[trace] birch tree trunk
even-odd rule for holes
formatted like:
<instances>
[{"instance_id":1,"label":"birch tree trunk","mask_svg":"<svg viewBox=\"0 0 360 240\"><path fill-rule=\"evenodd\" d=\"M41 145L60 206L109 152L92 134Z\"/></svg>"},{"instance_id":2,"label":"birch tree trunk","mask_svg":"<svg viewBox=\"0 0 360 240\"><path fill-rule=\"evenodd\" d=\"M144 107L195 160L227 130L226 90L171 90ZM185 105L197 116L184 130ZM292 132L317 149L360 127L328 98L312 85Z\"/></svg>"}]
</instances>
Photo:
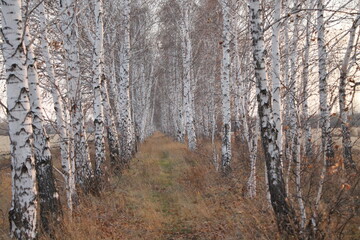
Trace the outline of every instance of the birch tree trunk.
<instances>
[{"instance_id":1,"label":"birch tree trunk","mask_svg":"<svg viewBox=\"0 0 360 240\"><path fill-rule=\"evenodd\" d=\"M79 53L77 45L78 38L77 33L75 0L66 0L63 4L64 14L62 15L64 39L64 46L66 57L66 71L68 86L68 92L70 115L70 120L72 128L73 139L71 139L73 149L71 152L70 158L75 159L75 177L76 183L80 185L86 193L88 190L90 181L92 177L92 168L89 155L86 134L84 127L84 121L81 102L82 98L80 77L79 60Z\"/></svg>"},{"instance_id":2,"label":"birch tree trunk","mask_svg":"<svg viewBox=\"0 0 360 240\"><path fill-rule=\"evenodd\" d=\"M317 30L318 34L317 38L318 48L318 52L319 80L319 85L320 123L322 135L322 150L325 151L327 159L327 166L331 165L330 158L334 157L333 143L331 135L330 123L330 119L329 108L327 100L328 96L327 77L326 63L327 59L327 55L325 43L325 34L324 11L324 6L322 0L318 0L317 9Z\"/></svg>"},{"instance_id":3,"label":"birch tree trunk","mask_svg":"<svg viewBox=\"0 0 360 240\"><path fill-rule=\"evenodd\" d=\"M95 0L95 8L94 10L96 26L96 30L94 48L94 54L93 58L94 64L93 80L94 98L94 121L95 131L94 135L95 149L95 177L100 178L104 173L104 169L103 164L105 160L105 153L104 130L104 120L102 91L102 81L105 81L105 79L103 71L104 67L103 34L103 4L102 0Z\"/></svg>"},{"instance_id":4,"label":"birch tree trunk","mask_svg":"<svg viewBox=\"0 0 360 240\"><path fill-rule=\"evenodd\" d=\"M180 28L182 35L182 48L183 70L183 77L184 81L183 88L184 86L183 92L186 130L188 138L188 146L190 150L196 150L196 140L194 112L193 104L192 73L192 45L190 35L190 18L189 14L190 10L189 2L186 1L182 2L180 0L180 7L182 10L182 18L180 21Z\"/></svg>"},{"instance_id":5,"label":"birch tree trunk","mask_svg":"<svg viewBox=\"0 0 360 240\"><path fill-rule=\"evenodd\" d=\"M301 176L301 167L300 144L300 137L298 118L298 104L296 103L297 97L297 58L297 51L299 38L298 35L298 29L299 19L296 13L293 16L294 20L293 23L292 46L291 44L292 51L290 59L291 65L291 69L289 90L288 94L290 94L289 111L290 138L290 146L291 156L289 164L292 162L295 164L295 173L296 195L297 200L299 205L300 213L300 229L302 232L305 226L306 214L304 204L302 197ZM294 6L293 10L294 12L298 11L298 2L294 0Z\"/></svg>"},{"instance_id":6,"label":"birch tree trunk","mask_svg":"<svg viewBox=\"0 0 360 240\"><path fill-rule=\"evenodd\" d=\"M257 86L257 90L258 110L263 149L265 156L269 185L269 189L271 197L271 203L276 216L278 226L281 232L291 235L296 234L296 226L295 213L292 207L288 203L286 199L285 185L282 174L279 147L276 142L278 133L273 120L271 102L271 98L266 77L265 64L265 55L264 36L261 18L262 11L259 0L249 0L249 10L251 29L251 33L253 45L253 54L255 69L255 75Z\"/></svg>"},{"instance_id":7,"label":"birch tree trunk","mask_svg":"<svg viewBox=\"0 0 360 240\"><path fill-rule=\"evenodd\" d=\"M282 130L281 107L281 95L280 88L281 90L280 61L279 40L280 24L281 4L281 0L275 0L275 8L273 14L274 23L272 26L271 51L272 49L271 56L272 67L271 70L272 87L273 105L273 112L275 124L278 133L277 138L277 145L279 146L280 156L282 153Z\"/></svg>"},{"instance_id":8,"label":"birch tree trunk","mask_svg":"<svg viewBox=\"0 0 360 240\"><path fill-rule=\"evenodd\" d=\"M223 0L221 1L223 20L223 36L222 49L221 76L222 100L223 129L222 146L222 169L225 174L229 172L231 168L230 166L231 158L231 116L230 93L230 65L231 67L230 54L230 9L229 4L227 0Z\"/></svg>"},{"instance_id":9,"label":"birch tree trunk","mask_svg":"<svg viewBox=\"0 0 360 240\"><path fill-rule=\"evenodd\" d=\"M356 169L356 165L352 157L352 145L350 132L348 118L348 109L346 101L346 89L349 66L350 56L352 51L354 47L354 42L355 38L356 30L360 23L360 13L359 13L350 29L349 34L349 40L347 48L341 66L340 70L339 93L339 104L341 123L342 135L343 153L345 168L348 169Z\"/></svg>"},{"instance_id":10,"label":"birch tree trunk","mask_svg":"<svg viewBox=\"0 0 360 240\"><path fill-rule=\"evenodd\" d=\"M22 5L20 0L5 0L1 2L2 22L2 28L4 40L3 45L3 55L5 60L7 95L7 101L9 128L11 163L12 197L11 208L9 212L10 230L11 236L17 239L35 239L37 234L37 195L36 180L35 159L32 153L32 145L33 141L32 136L32 123L30 111L30 102L28 92L28 83L26 67L26 59L25 46L23 40L24 28L24 24L22 20Z\"/></svg>"},{"instance_id":11,"label":"birch tree trunk","mask_svg":"<svg viewBox=\"0 0 360 240\"><path fill-rule=\"evenodd\" d=\"M132 157L134 150L135 139L134 138L134 129L132 116L131 112L130 93L130 74L129 76L130 68L130 4L130 0L123 0L122 5L123 8L122 12L123 16L122 17L124 30L123 31L123 41L122 46L120 52L120 77L118 85L119 92L118 96L119 106L119 128L121 136L120 140L121 152L121 157L126 164Z\"/></svg>"},{"instance_id":12,"label":"birch tree trunk","mask_svg":"<svg viewBox=\"0 0 360 240\"><path fill-rule=\"evenodd\" d=\"M184 110L183 99L184 101L183 94L183 82L181 78L178 73L178 67L177 67L179 63L177 58L174 58L174 69L175 87L176 96L175 94L176 103L177 107L176 106L177 114L176 122L177 126L177 130L176 137L179 142L183 143L184 141L185 130L184 125ZM177 47L175 50L174 56L177 56ZM177 45L177 42L175 42L175 45Z\"/></svg>"},{"instance_id":13,"label":"birch tree trunk","mask_svg":"<svg viewBox=\"0 0 360 240\"><path fill-rule=\"evenodd\" d=\"M34 139L33 144L33 152L35 159L35 165L40 206L40 215L42 227L45 232L51 233L54 225L59 223L62 214L59 196L56 188L55 179L53 173L52 156L50 150L49 138L48 137L43 122L43 109L38 80L37 70L35 66L35 58L33 50L30 44L29 31L26 26L25 35L25 40L27 47L27 70L29 89L29 95L31 107L32 121L33 135Z\"/></svg>"}]
</instances>

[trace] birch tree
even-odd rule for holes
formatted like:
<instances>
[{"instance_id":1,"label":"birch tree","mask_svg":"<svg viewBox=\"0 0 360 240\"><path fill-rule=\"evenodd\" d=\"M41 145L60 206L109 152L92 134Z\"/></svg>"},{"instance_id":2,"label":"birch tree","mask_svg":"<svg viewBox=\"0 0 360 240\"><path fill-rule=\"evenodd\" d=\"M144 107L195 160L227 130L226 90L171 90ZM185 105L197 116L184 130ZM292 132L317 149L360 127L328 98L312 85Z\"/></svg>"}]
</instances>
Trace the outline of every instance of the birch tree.
<instances>
[{"instance_id":1,"label":"birch tree","mask_svg":"<svg viewBox=\"0 0 360 240\"><path fill-rule=\"evenodd\" d=\"M273 105L273 109L274 119L278 134L277 137L277 144L279 147L280 154L282 154L282 130L281 107L281 93L280 91L281 87L280 62L279 39L279 35L281 23L280 24L281 4L281 0L275 0L275 4L274 8L273 17L272 33L271 42L271 71L272 87Z\"/></svg>"},{"instance_id":2,"label":"birch tree","mask_svg":"<svg viewBox=\"0 0 360 240\"><path fill-rule=\"evenodd\" d=\"M95 131L94 135L95 147L95 174L98 178L102 176L104 172L103 165L105 158L104 126L103 100L102 95L102 81L105 81L104 73L103 72L104 68L103 43L103 4L102 0L96 0L94 12L95 16L96 30L95 37L93 62L94 73L93 78L94 100L94 121Z\"/></svg>"},{"instance_id":3,"label":"birch tree","mask_svg":"<svg viewBox=\"0 0 360 240\"><path fill-rule=\"evenodd\" d=\"M122 44L120 50L120 73L118 87L119 92L118 97L119 130L121 135L120 141L121 151L121 156L123 160L127 163L131 158L134 152L135 142L134 128L132 116L131 112L130 91L130 52L131 48L130 41L130 10L131 12L130 0L122 0L122 9L121 9L123 29Z\"/></svg>"},{"instance_id":4,"label":"birch tree","mask_svg":"<svg viewBox=\"0 0 360 240\"><path fill-rule=\"evenodd\" d=\"M279 230L292 236L296 231L293 226L296 226L295 214L293 209L286 200L285 184L282 175L279 148L276 142L278 132L274 124L271 103L271 98L266 77L265 64L265 56L264 35L262 23L261 19L262 13L259 0L251 0L249 3L249 13L251 29L251 34L253 46L253 56L255 68L255 75L257 87L258 115L259 113L260 129L263 149L265 156L269 186L269 190L271 197L271 203L275 213Z\"/></svg>"},{"instance_id":5,"label":"birch tree","mask_svg":"<svg viewBox=\"0 0 360 240\"><path fill-rule=\"evenodd\" d=\"M192 150L196 149L196 141L194 109L193 89L192 68L192 44L190 36L190 8L191 4L185 0L179 0L182 17L180 20L180 27L182 38L182 50L183 72L183 77L184 81L183 86L183 92L185 115L185 122L186 130L188 138L188 147Z\"/></svg>"},{"instance_id":6,"label":"birch tree","mask_svg":"<svg viewBox=\"0 0 360 240\"><path fill-rule=\"evenodd\" d=\"M26 64L26 50L24 42L24 32L25 24L22 19L22 5L20 0L12 1L5 0L1 2L2 22L2 29L4 41L2 49L5 62L7 94L7 101L9 129L11 161L12 197L11 208L9 213L10 229L11 236L18 239L35 239L37 226L37 195L36 180L35 159L32 153L33 134L30 110L30 105Z\"/></svg>"},{"instance_id":7,"label":"birch tree","mask_svg":"<svg viewBox=\"0 0 360 240\"><path fill-rule=\"evenodd\" d=\"M231 116L230 93L230 69L231 65L230 54L230 43L231 37L230 33L231 29L230 22L230 8L228 0L222 0L221 2L223 18L223 37L222 46L223 52L221 66L221 78L222 100L223 129L222 150L222 166L224 174L230 170L231 154Z\"/></svg>"},{"instance_id":8,"label":"birch tree","mask_svg":"<svg viewBox=\"0 0 360 240\"><path fill-rule=\"evenodd\" d=\"M318 0L317 5L317 33L318 55L319 79L319 93L320 121L322 145L322 149L326 154L327 158L333 158L334 156L333 144L331 135L330 122L330 118L328 100L328 79L327 75L328 75L326 68L327 54L325 42L325 34L324 11L324 5L322 0ZM327 160L327 165L330 165L330 159Z\"/></svg>"},{"instance_id":9,"label":"birch tree","mask_svg":"<svg viewBox=\"0 0 360 240\"><path fill-rule=\"evenodd\" d=\"M290 58L290 70L291 68L290 77L290 83L288 92L290 101L289 104L289 108L290 142L290 148L291 154L289 163L290 167L292 161L295 165L295 172L296 196L299 206L301 218L300 219L300 230L303 231L305 226L306 218L306 214L304 204L302 197L301 176L301 161L300 142L301 134L299 130L298 110L297 97L297 60L298 56L297 55L299 35L298 26L299 22L299 18L296 13L299 9L299 4L297 0L294 1L294 6L292 10L294 13L293 18L293 27L292 42L291 47L293 51L292 52Z\"/></svg>"}]
</instances>

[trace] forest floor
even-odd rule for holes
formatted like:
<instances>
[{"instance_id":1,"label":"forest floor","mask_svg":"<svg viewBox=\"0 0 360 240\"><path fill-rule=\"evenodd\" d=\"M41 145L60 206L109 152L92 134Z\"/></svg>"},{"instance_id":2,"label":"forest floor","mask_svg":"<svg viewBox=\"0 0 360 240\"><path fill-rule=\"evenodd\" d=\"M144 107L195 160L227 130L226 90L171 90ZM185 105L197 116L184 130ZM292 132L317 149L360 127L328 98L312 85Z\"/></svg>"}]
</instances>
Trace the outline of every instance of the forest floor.
<instances>
[{"instance_id":1,"label":"forest floor","mask_svg":"<svg viewBox=\"0 0 360 240\"><path fill-rule=\"evenodd\" d=\"M211 161L205 154L211 154L211 150L204 149L195 153L188 151L184 144L178 143L160 133L156 133L143 144L132 161L129 169L125 170L121 176L110 176L110 184L102 193L100 197L90 195L82 196L80 203L76 208L73 215L72 221L65 220L64 225L56 234L57 239L75 240L88 239L167 239L276 239L277 235L272 212L265 200L260 198L253 200L248 199L243 196L243 184L236 175L225 179L216 171ZM0 239L8 239L8 220L7 216L11 198L10 169L6 167L0 171ZM66 199L61 199L65 208Z\"/></svg>"},{"instance_id":2,"label":"forest floor","mask_svg":"<svg viewBox=\"0 0 360 240\"><path fill-rule=\"evenodd\" d=\"M143 239L147 240L198 239L210 240L253 239L279 239L273 213L265 197L263 162L259 160L257 165L258 169L258 196L254 199L250 199L244 196L248 169L247 164L240 161L234 161L232 173L226 178L216 171L212 161L211 143L200 140L197 152L188 151L186 146L171 139L160 133L156 133L141 145L129 168L124 171L121 176L109 176L109 183L100 196L84 195L80 197L80 203L76 206L71 222L67 216L62 226L57 229L56 234L52 239L80 240L85 239ZM9 166L0 166L0 239L8 239L8 220L7 216L11 197L10 170ZM234 159L246 159L247 152L238 147ZM63 206L65 210L64 190L60 189ZM58 186L62 184L59 176ZM49 239L44 236L39 239Z\"/></svg>"},{"instance_id":3,"label":"forest floor","mask_svg":"<svg viewBox=\"0 0 360 240\"><path fill-rule=\"evenodd\" d=\"M156 133L141 146L130 166L121 176L116 176L111 178L110 188L106 189L100 198L91 196L84 200L77 209L75 219L72 224L68 224L66 228L68 233L65 239L167 239L267 239L276 239L276 229L271 211L266 202L252 201L242 196L242 185L238 179L232 178L227 179L219 176L211 162L199 152L195 153L189 152L184 144L178 143L160 133Z\"/></svg>"}]
</instances>

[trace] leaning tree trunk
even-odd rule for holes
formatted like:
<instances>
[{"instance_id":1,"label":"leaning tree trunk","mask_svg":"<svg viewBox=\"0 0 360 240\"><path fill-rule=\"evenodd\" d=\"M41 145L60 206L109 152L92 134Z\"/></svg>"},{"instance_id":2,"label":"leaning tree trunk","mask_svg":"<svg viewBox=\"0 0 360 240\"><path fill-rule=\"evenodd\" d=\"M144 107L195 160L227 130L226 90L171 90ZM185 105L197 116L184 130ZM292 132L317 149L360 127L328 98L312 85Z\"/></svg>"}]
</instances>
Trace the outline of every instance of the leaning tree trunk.
<instances>
[{"instance_id":1,"label":"leaning tree trunk","mask_svg":"<svg viewBox=\"0 0 360 240\"><path fill-rule=\"evenodd\" d=\"M276 216L278 226L281 232L291 235L296 234L296 227L295 212L288 202L285 190L285 185L282 174L279 147L277 144L277 130L273 120L271 102L271 98L266 77L265 62L265 55L264 36L261 18L262 11L259 0L249 0L251 32L253 45L253 54L255 69L255 75L257 86L258 114L259 114L261 136L263 149L266 163L269 186L269 190L271 197L271 203Z\"/></svg>"},{"instance_id":2,"label":"leaning tree trunk","mask_svg":"<svg viewBox=\"0 0 360 240\"><path fill-rule=\"evenodd\" d=\"M54 225L59 223L62 214L60 201L55 182L55 178L53 174L52 156L50 150L49 140L43 122L43 109L38 80L37 70L35 66L35 56L31 45L27 45L27 70L29 86L29 94L31 106L33 134L34 139L33 144L33 153L35 158L35 162L37 182L40 206L40 215L42 227L44 231L51 234L54 228ZM25 39L26 44L30 44L29 33L27 28Z\"/></svg>"},{"instance_id":3,"label":"leaning tree trunk","mask_svg":"<svg viewBox=\"0 0 360 240\"><path fill-rule=\"evenodd\" d=\"M23 40L24 26L22 19L22 5L20 0L3 0L1 7L2 17L3 49L3 54L5 62L7 93L7 101L9 128L11 163L12 195L11 209L9 213L10 229L11 236L17 239L35 239L37 232L37 197L36 180L35 159L32 153L33 134L31 117L30 112L30 102L28 92L28 81L27 77L25 47Z\"/></svg>"},{"instance_id":4,"label":"leaning tree trunk","mask_svg":"<svg viewBox=\"0 0 360 240\"><path fill-rule=\"evenodd\" d=\"M320 118L320 123L322 135L321 134L322 144L322 151L326 152L327 162L327 166L331 165L330 158L334 157L333 143L331 135L330 120L329 107L327 101L328 95L327 78L328 80L326 66L327 55L325 43L325 36L324 13L324 6L322 0L318 0L317 23L317 30L318 34L317 38L318 48L318 52L319 78L319 82Z\"/></svg>"},{"instance_id":5,"label":"leaning tree trunk","mask_svg":"<svg viewBox=\"0 0 360 240\"><path fill-rule=\"evenodd\" d=\"M222 99L222 104L223 126L222 151L222 169L225 174L230 171L231 153L231 116L230 93L230 68L231 64L230 57L230 22L230 11L229 2L226 0L222 0L221 2L223 18L223 39L222 44L223 52L221 64L221 77Z\"/></svg>"}]
</instances>

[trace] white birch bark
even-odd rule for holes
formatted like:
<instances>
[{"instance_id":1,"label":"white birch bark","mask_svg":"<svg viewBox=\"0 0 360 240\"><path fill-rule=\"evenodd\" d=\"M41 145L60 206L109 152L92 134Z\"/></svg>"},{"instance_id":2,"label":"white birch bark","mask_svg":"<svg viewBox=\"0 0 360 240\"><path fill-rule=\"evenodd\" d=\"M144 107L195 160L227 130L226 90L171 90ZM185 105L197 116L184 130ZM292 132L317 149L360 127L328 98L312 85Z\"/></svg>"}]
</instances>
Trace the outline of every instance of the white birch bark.
<instances>
[{"instance_id":1,"label":"white birch bark","mask_svg":"<svg viewBox=\"0 0 360 240\"><path fill-rule=\"evenodd\" d=\"M222 49L221 76L222 102L223 127L222 146L222 169L224 173L229 172L231 168L230 165L232 153L231 152L231 116L230 93L230 69L231 65L230 54L230 42L231 38L230 31L231 31L230 27L230 9L229 4L227 0L223 0L221 1L223 20L223 33Z\"/></svg>"},{"instance_id":2,"label":"white birch bark","mask_svg":"<svg viewBox=\"0 0 360 240\"><path fill-rule=\"evenodd\" d=\"M317 5L317 28L318 36L317 34L318 54L319 80L319 92L320 124L322 135L322 151L325 151L326 155L328 159L327 165L329 166L331 163L329 158L333 158L334 156L333 143L331 135L330 122L330 117L329 110L328 101L327 70L326 68L327 54L325 43L325 32L324 13L324 9L323 0L318 0Z\"/></svg>"},{"instance_id":3,"label":"white birch bark","mask_svg":"<svg viewBox=\"0 0 360 240\"><path fill-rule=\"evenodd\" d=\"M35 239L37 232L37 197L36 180L35 159L32 153L32 145L33 141L32 136L32 122L30 112L30 102L28 92L28 81L27 77L25 47L23 40L24 28L25 27L22 18L22 6L20 0L11 1L5 0L1 2L2 22L2 30L4 39L3 46L3 53L6 71L7 101L9 127L10 147L12 171L11 170L12 188L12 197L11 208L9 213L10 229L11 236L17 239Z\"/></svg>"},{"instance_id":4,"label":"white birch bark","mask_svg":"<svg viewBox=\"0 0 360 240\"><path fill-rule=\"evenodd\" d=\"M183 94L183 82L179 73L178 75L178 58L174 57L174 64L173 62L174 69L175 89L175 102L176 106L175 110L177 111L177 115L176 119L177 129L176 137L179 142L183 143L184 141L185 130L184 125L184 112L183 99L184 101ZM177 48L175 48L174 56L178 56L177 52ZM177 46L177 40L174 45Z\"/></svg>"},{"instance_id":5,"label":"white birch bark","mask_svg":"<svg viewBox=\"0 0 360 240\"><path fill-rule=\"evenodd\" d=\"M84 191L88 191L89 183L92 177L92 169L88 149L86 134L84 127L84 121L81 102L82 98L80 77L79 60L79 51L77 46L78 36L77 38L76 12L76 8L75 0L67 0L63 2L64 13L62 16L62 22L64 37L64 47L66 56L65 59L66 71L68 86L68 94L70 114L71 130L73 138L71 140L72 146L73 148L71 152L70 158L75 159L75 177L76 183L82 187Z\"/></svg>"},{"instance_id":6,"label":"white birch bark","mask_svg":"<svg viewBox=\"0 0 360 240\"><path fill-rule=\"evenodd\" d=\"M25 35L24 39L27 46L27 72L29 88L29 95L31 107L32 124L34 141L33 142L33 152L35 159L35 165L40 207L40 215L42 228L45 232L50 233L53 231L53 227L49 223L54 224L59 223L62 212L61 211L61 206L58 192L57 192L55 180L53 173L52 156L50 150L50 143L43 122L44 121L43 112L42 101L39 87L37 70L35 66L35 57L32 46L30 44L29 30L26 26Z\"/></svg>"},{"instance_id":7,"label":"white birch bark","mask_svg":"<svg viewBox=\"0 0 360 240\"><path fill-rule=\"evenodd\" d=\"M121 152L121 156L122 160L126 163L130 160L133 154L135 141L134 136L134 128L132 119L130 97L130 47L130 0L123 0L122 5L123 9L122 12L123 34L123 39L122 46L120 52L120 77L118 85L118 92L119 90L118 98L119 104L118 108L119 120L119 128L121 137L120 140Z\"/></svg>"},{"instance_id":8,"label":"white birch bark","mask_svg":"<svg viewBox=\"0 0 360 240\"><path fill-rule=\"evenodd\" d=\"M54 108L56 116L57 131L60 137L60 154L62 169L62 173L64 177L67 200L67 205L71 212L72 211L73 205L73 198L76 198L76 194L75 183L71 161L69 157L69 141L67 129L68 127L65 121L63 101L60 95L60 91L56 82L56 78L55 73L53 66L53 62L51 58L47 36L47 31L43 31L45 32L39 36L41 52L45 62L45 70L49 79L51 86L51 92L53 100ZM38 6L39 16L39 21L41 26L46 26L47 24L46 15L43 3Z\"/></svg>"},{"instance_id":9,"label":"white birch bark","mask_svg":"<svg viewBox=\"0 0 360 240\"><path fill-rule=\"evenodd\" d=\"M94 134L95 150L95 177L101 177L104 173L105 150L104 129L104 121L103 104L103 100L101 92L102 85L102 81L105 81L105 77L103 72L104 68L104 62L103 31L103 4L102 0L95 0L95 8L94 10L96 26L93 58L94 64L93 69L93 78L94 100L94 124L95 130Z\"/></svg>"},{"instance_id":10,"label":"white birch bark","mask_svg":"<svg viewBox=\"0 0 360 240\"><path fill-rule=\"evenodd\" d=\"M271 50L271 64L272 62L271 71L272 86L273 106L273 111L274 119L276 127L278 133L277 138L277 144L279 147L280 155L282 155L282 129L281 106L281 88L280 61L279 40L280 24L281 4L281 0L275 0L275 4L274 8L273 17L274 24L272 26Z\"/></svg>"},{"instance_id":11,"label":"white birch bark","mask_svg":"<svg viewBox=\"0 0 360 240\"><path fill-rule=\"evenodd\" d=\"M183 86L184 87L183 91L185 120L185 124L188 141L188 146L191 151L196 149L197 139L196 141L194 110L193 106L192 71L192 45L190 35L190 18L189 14L190 10L189 1L179 1L182 12L182 18L180 21L180 28L182 35L182 49L183 71L183 77L184 81Z\"/></svg>"}]
</instances>

